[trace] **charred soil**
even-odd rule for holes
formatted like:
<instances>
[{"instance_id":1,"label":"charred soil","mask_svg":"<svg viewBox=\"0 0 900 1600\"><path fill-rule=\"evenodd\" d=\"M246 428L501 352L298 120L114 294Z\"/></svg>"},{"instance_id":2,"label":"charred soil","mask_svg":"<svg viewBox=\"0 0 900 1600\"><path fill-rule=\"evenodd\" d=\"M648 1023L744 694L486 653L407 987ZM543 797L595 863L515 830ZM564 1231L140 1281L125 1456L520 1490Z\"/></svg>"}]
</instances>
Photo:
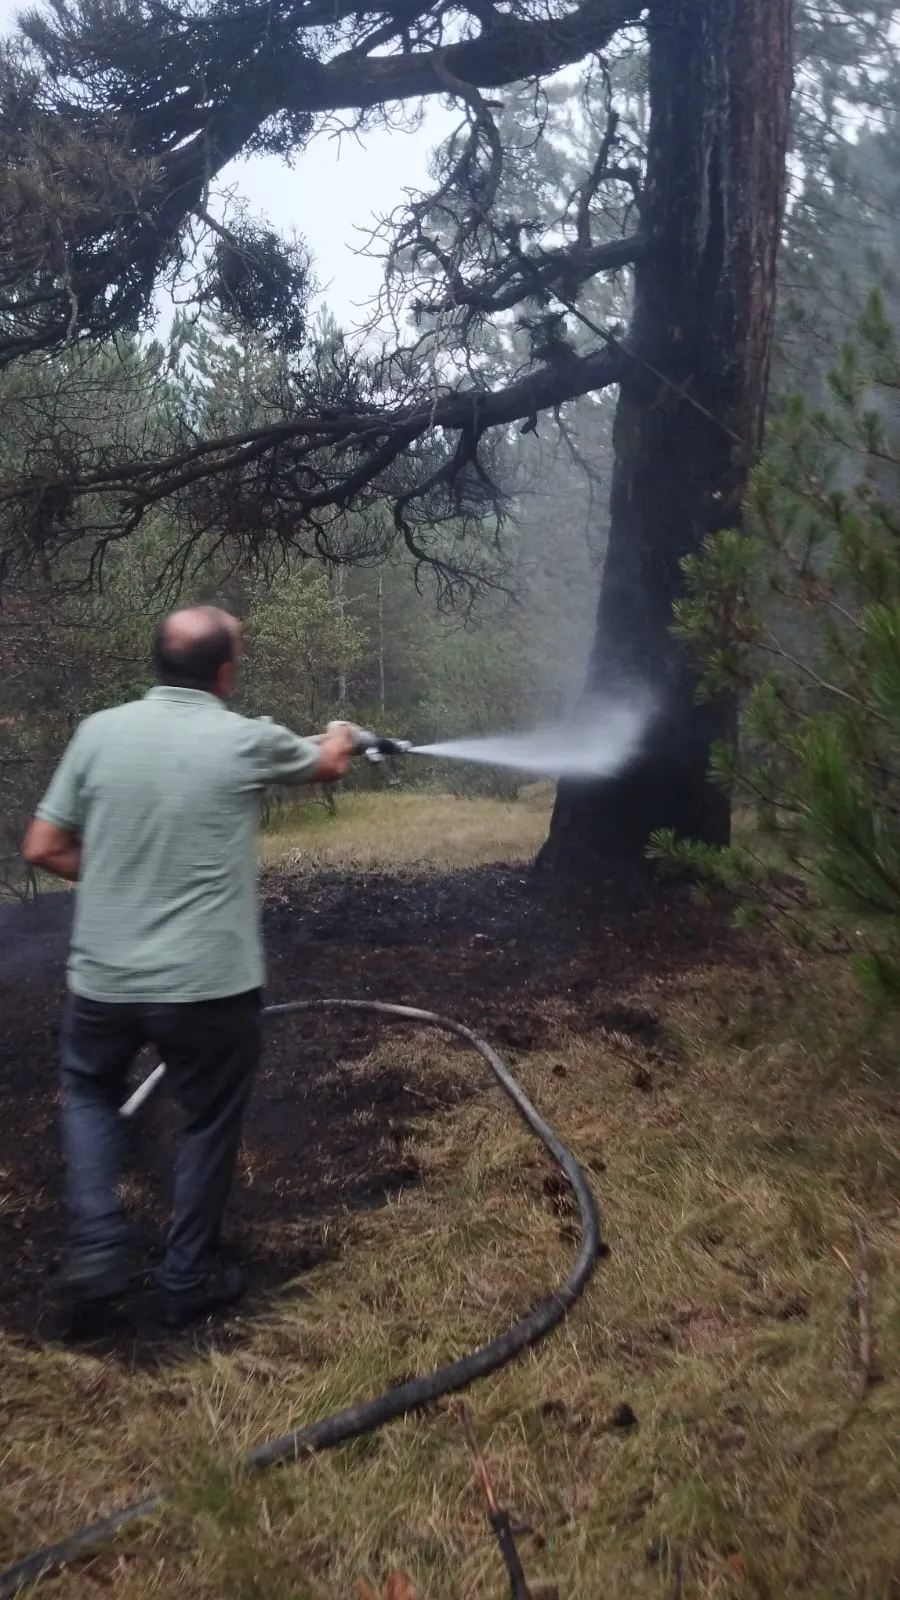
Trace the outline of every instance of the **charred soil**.
<instances>
[{"instance_id":1,"label":"charred soil","mask_svg":"<svg viewBox=\"0 0 900 1600\"><path fill-rule=\"evenodd\" d=\"M571 1030L604 1029L651 1044L659 1028L653 992L680 973L728 956L738 964L755 960L729 928L726 909L698 906L685 887L600 897L589 906L555 898L517 867L490 867L447 874L267 877L263 885L270 1003L317 997L372 998L424 1007L473 1025L513 1061L530 1051L550 1049ZM383 1024L361 1015L328 1013L271 1020L263 1063L245 1127L244 1147L230 1213L230 1243L252 1262L255 1304L302 1281L303 1271L341 1248L341 1221L350 1211L378 1204L418 1176L414 1136L423 1123L472 1093L470 1076L448 1074L445 1044L436 1070L424 1032L413 1072L406 1059L395 1071L367 1063ZM56 1337L51 1278L62 1240L63 1213L56 1045L72 899L54 894L0 913L0 1096L0 1271L3 1283L0 1326L25 1339ZM133 1223L150 1268L163 1247L177 1116L162 1093L140 1113L130 1133L125 1193ZM126 1304L118 1321L103 1326L103 1343L130 1361L160 1349L148 1288ZM135 1067L135 1083L152 1064L149 1059Z\"/></svg>"}]
</instances>

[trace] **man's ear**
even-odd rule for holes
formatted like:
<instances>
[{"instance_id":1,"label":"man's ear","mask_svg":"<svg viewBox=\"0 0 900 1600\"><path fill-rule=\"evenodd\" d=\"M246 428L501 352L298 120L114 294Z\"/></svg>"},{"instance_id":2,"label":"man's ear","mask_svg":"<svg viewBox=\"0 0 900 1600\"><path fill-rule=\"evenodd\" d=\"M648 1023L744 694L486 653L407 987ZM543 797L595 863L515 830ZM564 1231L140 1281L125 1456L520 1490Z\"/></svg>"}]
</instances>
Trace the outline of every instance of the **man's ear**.
<instances>
[{"instance_id":1,"label":"man's ear","mask_svg":"<svg viewBox=\"0 0 900 1600\"><path fill-rule=\"evenodd\" d=\"M230 698L234 690L237 672L237 665L235 661L223 663L218 672L216 678L216 692L219 697L225 699Z\"/></svg>"}]
</instances>

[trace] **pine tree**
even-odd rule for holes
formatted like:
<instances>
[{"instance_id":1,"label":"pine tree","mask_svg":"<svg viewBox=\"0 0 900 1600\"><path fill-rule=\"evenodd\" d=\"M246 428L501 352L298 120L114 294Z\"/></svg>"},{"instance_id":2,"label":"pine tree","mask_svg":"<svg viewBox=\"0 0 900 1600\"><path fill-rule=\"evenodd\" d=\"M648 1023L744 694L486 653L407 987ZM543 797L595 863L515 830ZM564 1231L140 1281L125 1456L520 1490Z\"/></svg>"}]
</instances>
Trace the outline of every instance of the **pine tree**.
<instances>
[{"instance_id":1,"label":"pine tree","mask_svg":"<svg viewBox=\"0 0 900 1600\"><path fill-rule=\"evenodd\" d=\"M663 832L653 842L655 856L692 867L739 892L742 918L768 916L805 942L824 941L847 951L867 988L900 1001L900 396L900 342L877 293L872 293L859 320L856 342L844 346L829 378L829 405L813 410L799 398L788 404L772 429L768 453L754 475L745 531L716 533L685 566L690 594L676 607L676 631L703 659L702 693L739 692L743 705L739 746L714 751L714 773L744 808L744 827L728 849L713 850L686 844Z\"/></svg>"}]
</instances>

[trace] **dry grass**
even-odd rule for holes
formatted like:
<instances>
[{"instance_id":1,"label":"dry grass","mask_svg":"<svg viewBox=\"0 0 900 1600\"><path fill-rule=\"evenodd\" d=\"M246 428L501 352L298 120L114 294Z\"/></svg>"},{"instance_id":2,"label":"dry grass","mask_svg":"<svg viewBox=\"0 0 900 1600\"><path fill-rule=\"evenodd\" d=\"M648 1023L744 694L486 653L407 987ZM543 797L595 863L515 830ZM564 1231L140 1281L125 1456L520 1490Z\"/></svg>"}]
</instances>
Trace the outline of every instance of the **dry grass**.
<instances>
[{"instance_id":1,"label":"dry grass","mask_svg":"<svg viewBox=\"0 0 900 1600\"><path fill-rule=\"evenodd\" d=\"M301 871L309 867L364 871L383 869L406 870L417 868L447 869L491 863L532 859L546 836L553 794L537 786L512 803L486 798L461 799L450 795L386 790L375 794L349 794L338 798L336 815L330 816L322 803L308 802L279 811L261 841L261 854L264 864Z\"/></svg>"},{"instance_id":2,"label":"dry grass","mask_svg":"<svg viewBox=\"0 0 900 1600\"><path fill-rule=\"evenodd\" d=\"M732 970L697 973L643 997L664 1014L670 1048L649 1061L604 1035L573 1037L519 1065L523 1084L591 1173L611 1251L569 1323L529 1357L470 1391L470 1405L499 1499L533 1530L519 1541L534 1595L571 1600L735 1600L811 1595L818 1600L898 1600L900 1578L900 1148L891 1042L863 1031L830 968L769 971L741 994ZM242 1482L232 1463L253 1442L377 1392L408 1371L424 1372L492 1335L562 1276L572 1256L571 1220L544 1190L545 1163L496 1090L421 1128L416 1143L427 1182L379 1212L347 1219L343 1256L306 1277L296 1299L246 1327L244 1345L147 1375L83 1353L0 1343L0 1563L151 1486L174 1486L172 1515L47 1588L61 1598L179 1596L186 1600L353 1600L356 1580L406 1569L423 1600L498 1600L509 1592L454 1404L326 1456ZM854 1397L859 1338L850 1298L855 1228L870 1240L875 1354L863 1398ZM397 1034L380 1047L385 1062L422 1053L441 1071L441 1043ZM636 1428L609 1425L622 1402L634 1409ZM480 820L474 831L479 859L491 832Z\"/></svg>"}]
</instances>

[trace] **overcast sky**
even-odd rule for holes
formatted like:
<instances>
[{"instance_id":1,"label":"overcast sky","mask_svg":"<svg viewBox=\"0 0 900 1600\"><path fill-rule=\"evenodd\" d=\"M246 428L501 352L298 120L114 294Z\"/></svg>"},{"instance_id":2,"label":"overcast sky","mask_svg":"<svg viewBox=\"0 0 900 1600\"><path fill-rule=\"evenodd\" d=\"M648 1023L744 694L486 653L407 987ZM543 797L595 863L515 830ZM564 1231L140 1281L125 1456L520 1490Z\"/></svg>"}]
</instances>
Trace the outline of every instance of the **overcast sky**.
<instances>
[{"instance_id":1,"label":"overcast sky","mask_svg":"<svg viewBox=\"0 0 900 1600\"><path fill-rule=\"evenodd\" d=\"M246 199L251 211L265 216L282 232L298 231L306 240L312 255L316 279L322 287L321 297L341 324L351 328L361 315L358 307L377 293L383 273L379 262L356 254L366 243L365 231L377 217L391 212L404 198L404 190L427 186L426 165L430 152L461 119L461 111L451 112L434 103L428 107L421 129L413 134L397 131L377 131L367 135L365 145L350 134L339 139L320 134L290 168L272 157L259 157L235 164L223 173L223 185L233 185Z\"/></svg>"},{"instance_id":2,"label":"overcast sky","mask_svg":"<svg viewBox=\"0 0 900 1600\"><path fill-rule=\"evenodd\" d=\"M379 264L354 254L365 241L359 230L370 224L374 216L389 212L402 201L405 188L421 188L426 183L426 163L431 150L461 118L435 104L429 106L422 128L415 135L397 131L372 133L363 145L349 134L339 141L326 135L317 137L291 168L273 157L259 157L232 165L221 176L222 187L233 188L246 199L251 216L264 216L282 233L299 232L306 240L312 254L316 278L322 286L321 298L342 325L350 329L360 317L356 307L376 294L382 277ZM11 31L18 13L25 8L22 0L0 0L0 31Z\"/></svg>"}]
</instances>

